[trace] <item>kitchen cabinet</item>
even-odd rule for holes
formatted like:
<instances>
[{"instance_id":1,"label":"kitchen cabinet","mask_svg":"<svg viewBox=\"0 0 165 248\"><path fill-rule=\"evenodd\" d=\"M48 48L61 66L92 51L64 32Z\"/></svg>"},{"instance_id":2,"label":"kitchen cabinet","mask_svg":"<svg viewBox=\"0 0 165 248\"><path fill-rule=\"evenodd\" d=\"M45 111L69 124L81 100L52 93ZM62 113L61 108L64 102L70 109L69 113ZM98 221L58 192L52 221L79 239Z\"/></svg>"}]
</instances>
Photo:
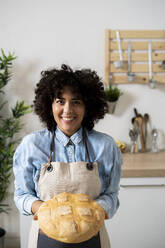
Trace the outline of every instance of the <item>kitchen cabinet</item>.
<instances>
[{"instance_id":1,"label":"kitchen cabinet","mask_svg":"<svg viewBox=\"0 0 165 248\"><path fill-rule=\"evenodd\" d=\"M120 248L124 247L133 248L165 248L165 237L164 233L165 227L165 157L165 151L162 151L156 154L149 153L127 154L123 154L122 179L121 179L119 196L120 204L120 208L112 220L107 220L106 223L107 230L111 240L111 244L112 248Z\"/></svg>"},{"instance_id":2,"label":"kitchen cabinet","mask_svg":"<svg viewBox=\"0 0 165 248\"><path fill-rule=\"evenodd\" d=\"M120 206L115 216L110 220L106 221L106 225L111 241L112 248L120 248L124 247L131 248L154 248L156 247L161 248L165 248L165 237L164 233L165 227L165 185L165 178L121 178L121 186L119 196L120 202Z\"/></svg>"}]
</instances>

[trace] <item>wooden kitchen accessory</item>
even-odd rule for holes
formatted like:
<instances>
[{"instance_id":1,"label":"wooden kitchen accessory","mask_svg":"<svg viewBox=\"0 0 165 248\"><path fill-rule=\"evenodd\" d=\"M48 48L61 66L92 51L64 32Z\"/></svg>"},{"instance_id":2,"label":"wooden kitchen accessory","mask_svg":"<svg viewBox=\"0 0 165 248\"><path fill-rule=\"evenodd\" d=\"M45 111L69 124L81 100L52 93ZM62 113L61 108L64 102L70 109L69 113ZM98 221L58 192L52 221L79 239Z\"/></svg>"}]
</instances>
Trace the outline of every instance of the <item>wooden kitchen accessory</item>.
<instances>
[{"instance_id":1,"label":"wooden kitchen accessory","mask_svg":"<svg viewBox=\"0 0 165 248\"><path fill-rule=\"evenodd\" d=\"M108 86L110 75L112 78L112 82L116 84L149 84L150 77L149 72L150 68L149 67L149 50L148 52L149 43L152 42L152 49L151 53L152 63L152 80L154 80L158 83L165 83L165 73L164 75L165 67L163 61L165 61L165 30L117 30L120 34L120 39L122 59L124 61L128 61L129 53L128 55L129 42L131 42L131 64L129 69L135 76L134 80L129 80L128 75L128 68L124 67L116 68L115 66L115 62L119 62L121 57L120 56L118 47L118 43L116 35L116 30L106 29L105 32L105 81Z\"/></svg>"},{"instance_id":2,"label":"wooden kitchen accessory","mask_svg":"<svg viewBox=\"0 0 165 248\"><path fill-rule=\"evenodd\" d=\"M137 129L138 127L140 140L141 150L139 151L143 152L146 152L147 134L147 123L149 120L149 116L146 112L143 117L139 112L138 112L136 108L134 108L135 117L132 118L132 121L131 121L134 127L134 129Z\"/></svg>"},{"instance_id":3,"label":"wooden kitchen accessory","mask_svg":"<svg viewBox=\"0 0 165 248\"><path fill-rule=\"evenodd\" d=\"M143 118L139 116L134 119L137 121L139 128L140 141L141 145L141 152L146 152L145 141L144 142L143 128Z\"/></svg>"},{"instance_id":4,"label":"wooden kitchen accessory","mask_svg":"<svg viewBox=\"0 0 165 248\"><path fill-rule=\"evenodd\" d=\"M144 127L144 138L145 146L147 149L147 128L149 121L149 114L147 113L145 113L143 117Z\"/></svg>"}]
</instances>

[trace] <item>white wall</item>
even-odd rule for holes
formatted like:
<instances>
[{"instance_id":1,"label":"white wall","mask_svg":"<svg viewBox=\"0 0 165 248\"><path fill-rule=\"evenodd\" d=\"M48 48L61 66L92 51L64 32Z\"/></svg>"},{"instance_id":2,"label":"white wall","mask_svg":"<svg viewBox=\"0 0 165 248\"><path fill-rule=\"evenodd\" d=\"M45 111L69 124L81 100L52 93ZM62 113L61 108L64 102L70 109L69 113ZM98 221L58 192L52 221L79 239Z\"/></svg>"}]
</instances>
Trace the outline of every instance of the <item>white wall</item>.
<instances>
[{"instance_id":1,"label":"white wall","mask_svg":"<svg viewBox=\"0 0 165 248\"><path fill-rule=\"evenodd\" d=\"M36 84L40 77L41 70L54 66L59 66L64 62L74 67L90 67L98 72L101 77L104 77L104 31L106 28L115 29L165 29L164 23L165 1L161 0L154 1L148 0L84 0L27 0L0 0L0 46L7 52L13 50L18 57L14 64L13 73L13 77L6 90L9 102L9 106L13 106L17 99L26 101L26 103L31 104L34 96L33 92ZM151 90L148 86L140 85L120 85L119 87L124 91L124 95L120 99L115 114L111 116L107 115L104 119L97 124L96 129L106 132L114 137L123 141L129 143L128 131L131 126L130 121L133 115L133 108L136 107L143 114L147 112L151 118L151 125L159 129L159 144L160 148L165 148L165 117L163 109L165 105L165 85L160 85L157 89ZM26 124L21 136L42 127L34 113L22 118ZM6 221L4 225L8 227L8 234L10 237L15 236L19 236L18 225L18 220L17 215L14 219L10 217L16 224L15 228Z\"/></svg>"}]
</instances>

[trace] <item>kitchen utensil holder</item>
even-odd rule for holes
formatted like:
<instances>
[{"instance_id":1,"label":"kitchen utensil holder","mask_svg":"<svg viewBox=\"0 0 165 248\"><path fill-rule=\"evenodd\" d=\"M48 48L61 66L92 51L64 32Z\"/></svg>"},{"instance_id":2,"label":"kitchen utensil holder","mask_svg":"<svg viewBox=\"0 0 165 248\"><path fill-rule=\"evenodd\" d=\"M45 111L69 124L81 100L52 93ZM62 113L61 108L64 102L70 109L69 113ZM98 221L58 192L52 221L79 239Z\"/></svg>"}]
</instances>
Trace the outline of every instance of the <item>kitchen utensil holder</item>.
<instances>
[{"instance_id":1,"label":"kitchen utensil holder","mask_svg":"<svg viewBox=\"0 0 165 248\"><path fill-rule=\"evenodd\" d=\"M152 42L152 80L158 83L165 83L165 74L163 74L165 69L163 61L165 61L165 30L119 30L120 34L120 40L121 44L122 56L123 61L128 61L128 45L130 41L132 47L131 58L131 68L130 66L131 73L133 73L135 77L134 80L129 80L128 75L128 68L125 67L121 68L116 68L114 65L115 62L120 61L119 51L118 47L118 43L116 37L116 30L105 29L105 81L108 86L109 84L109 75L111 75L113 83L118 84L150 84L149 67L148 45L151 40Z\"/></svg>"}]
</instances>

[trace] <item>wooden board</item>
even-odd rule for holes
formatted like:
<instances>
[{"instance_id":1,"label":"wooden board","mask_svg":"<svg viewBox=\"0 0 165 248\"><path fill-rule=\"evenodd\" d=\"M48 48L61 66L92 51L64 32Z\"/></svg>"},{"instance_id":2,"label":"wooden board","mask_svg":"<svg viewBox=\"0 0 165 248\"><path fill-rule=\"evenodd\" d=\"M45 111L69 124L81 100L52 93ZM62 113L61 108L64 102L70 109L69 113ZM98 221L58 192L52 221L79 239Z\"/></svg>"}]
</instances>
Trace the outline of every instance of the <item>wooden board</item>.
<instances>
[{"instance_id":1,"label":"wooden board","mask_svg":"<svg viewBox=\"0 0 165 248\"><path fill-rule=\"evenodd\" d=\"M131 67L131 71L134 73L147 73L149 72L149 68L147 62L146 64L142 63L144 64L132 64ZM117 72L115 73L120 72L127 73L127 69L126 68L124 69L116 69L113 63L111 63L110 66L110 71L113 72ZM162 72L162 68L161 64L153 64L152 69L153 67L153 72Z\"/></svg>"},{"instance_id":2,"label":"wooden board","mask_svg":"<svg viewBox=\"0 0 165 248\"><path fill-rule=\"evenodd\" d=\"M132 38L137 39L162 39L160 38L164 39L165 37L165 30L120 30L120 36L123 40L123 38L128 39L134 39ZM116 39L116 30L109 30L111 38Z\"/></svg>"},{"instance_id":3,"label":"wooden board","mask_svg":"<svg viewBox=\"0 0 165 248\"><path fill-rule=\"evenodd\" d=\"M141 84L145 84L149 83L149 74L148 47L149 41L152 41L152 67L153 79L160 83L165 83L165 70L162 66L162 63L165 59L165 30L119 30L123 60L127 63L128 61L128 42L132 41L131 42L132 47L131 58L131 72L135 73L135 78L134 82L129 82L127 74L128 72L128 67L118 69L114 67L114 62L119 61L120 59L118 49L118 45L116 37L116 30L112 30L106 29L105 32L105 81L108 86L109 82L110 75L113 83L118 84L122 83L123 84L135 84L139 83Z\"/></svg>"},{"instance_id":4,"label":"wooden board","mask_svg":"<svg viewBox=\"0 0 165 248\"><path fill-rule=\"evenodd\" d=\"M142 41L133 41L132 44L132 49L135 50L147 50L148 48L148 42ZM152 43L153 49L154 50L165 50L165 42L159 41L159 42L157 41L156 43L156 41ZM118 46L117 42L112 41L111 44L111 50L118 50ZM122 50L128 50L128 43L127 41L125 42L122 41L121 44Z\"/></svg>"}]
</instances>

